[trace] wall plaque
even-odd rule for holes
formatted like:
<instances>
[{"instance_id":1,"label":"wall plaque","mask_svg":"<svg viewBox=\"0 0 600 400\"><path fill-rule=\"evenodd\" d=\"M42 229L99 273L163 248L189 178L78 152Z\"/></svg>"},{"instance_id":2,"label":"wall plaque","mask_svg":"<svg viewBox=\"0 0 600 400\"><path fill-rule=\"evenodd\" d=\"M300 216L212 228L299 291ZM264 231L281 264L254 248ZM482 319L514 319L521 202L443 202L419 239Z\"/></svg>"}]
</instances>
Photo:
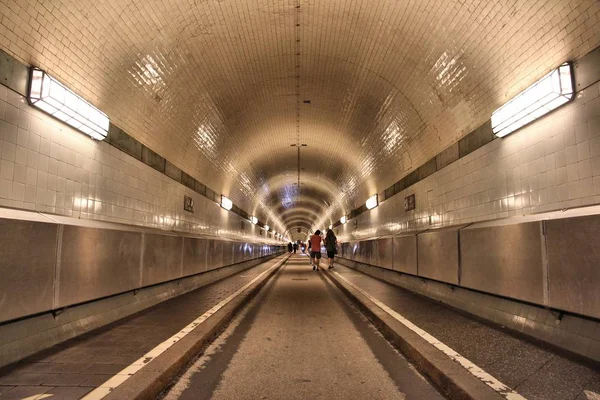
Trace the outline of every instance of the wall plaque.
<instances>
[{"instance_id":1,"label":"wall plaque","mask_svg":"<svg viewBox=\"0 0 600 400\"><path fill-rule=\"evenodd\" d=\"M414 210L416 205L415 198L415 194L413 194L404 198L404 207L405 211L407 211Z\"/></svg>"},{"instance_id":2,"label":"wall plaque","mask_svg":"<svg viewBox=\"0 0 600 400\"><path fill-rule=\"evenodd\" d=\"M188 196L184 196L184 210L189 212L194 213L194 201L192 197Z\"/></svg>"}]
</instances>

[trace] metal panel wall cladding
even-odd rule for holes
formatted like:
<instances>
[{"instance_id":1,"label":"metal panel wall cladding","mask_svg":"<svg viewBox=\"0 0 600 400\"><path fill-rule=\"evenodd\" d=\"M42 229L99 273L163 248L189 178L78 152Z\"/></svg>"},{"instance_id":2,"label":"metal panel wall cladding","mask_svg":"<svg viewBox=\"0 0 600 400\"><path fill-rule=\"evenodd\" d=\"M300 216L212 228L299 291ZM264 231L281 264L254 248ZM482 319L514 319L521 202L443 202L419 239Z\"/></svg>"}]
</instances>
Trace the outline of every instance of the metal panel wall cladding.
<instances>
[{"instance_id":1,"label":"metal panel wall cladding","mask_svg":"<svg viewBox=\"0 0 600 400\"><path fill-rule=\"evenodd\" d=\"M497 225L477 224L460 230L461 275L460 280L462 286L512 298L539 304L543 304L543 269L541 221L507 225Z\"/></svg>"},{"instance_id":2,"label":"metal panel wall cladding","mask_svg":"<svg viewBox=\"0 0 600 400\"><path fill-rule=\"evenodd\" d=\"M245 253L245 244L243 243L238 242L234 242L233 249L234 247L233 258L233 263L238 263L244 261Z\"/></svg>"},{"instance_id":3,"label":"metal panel wall cladding","mask_svg":"<svg viewBox=\"0 0 600 400\"><path fill-rule=\"evenodd\" d=\"M58 225L45 223L5 219L0 219L0 322L51 309L53 300L54 278L54 270L58 230Z\"/></svg>"},{"instance_id":4,"label":"metal panel wall cladding","mask_svg":"<svg viewBox=\"0 0 600 400\"><path fill-rule=\"evenodd\" d=\"M190 238L184 238L183 272L182 273L184 277L206 271L207 267L208 239Z\"/></svg>"},{"instance_id":5,"label":"metal panel wall cladding","mask_svg":"<svg viewBox=\"0 0 600 400\"><path fill-rule=\"evenodd\" d=\"M234 260L234 252L236 247L236 243L234 242L226 241L224 242L223 243L223 252L222 265L225 266L233 264Z\"/></svg>"},{"instance_id":6,"label":"metal panel wall cladding","mask_svg":"<svg viewBox=\"0 0 600 400\"><path fill-rule=\"evenodd\" d=\"M208 251L207 266L207 270L212 270L224 265L222 262L223 260L223 242L219 240L210 239L208 242Z\"/></svg>"},{"instance_id":7,"label":"metal panel wall cladding","mask_svg":"<svg viewBox=\"0 0 600 400\"><path fill-rule=\"evenodd\" d=\"M600 318L600 248L599 244L600 232L600 215L594 215L565 219L547 220L547 235L549 291L549 306L583 315Z\"/></svg>"},{"instance_id":8,"label":"metal panel wall cladding","mask_svg":"<svg viewBox=\"0 0 600 400\"><path fill-rule=\"evenodd\" d=\"M377 265L376 255L375 248L374 250L375 245L374 240L369 240L365 242L362 242L366 245L360 248L363 249L364 247L364 254L361 250L361 254L365 263L372 265Z\"/></svg>"},{"instance_id":9,"label":"metal panel wall cladding","mask_svg":"<svg viewBox=\"0 0 600 400\"><path fill-rule=\"evenodd\" d=\"M173 236L154 234L146 234L144 244L144 258L142 276L142 285L145 286L159 283L178 278L182 276L182 244L183 238L178 236Z\"/></svg>"},{"instance_id":10,"label":"metal panel wall cladding","mask_svg":"<svg viewBox=\"0 0 600 400\"><path fill-rule=\"evenodd\" d=\"M416 233L411 235L404 235L393 238L393 269L397 271L415 275L418 273L417 258L417 237Z\"/></svg>"},{"instance_id":11,"label":"metal panel wall cladding","mask_svg":"<svg viewBox=\"0 0 600 400\"><path fill-rule=\"evenodd\" d=\"M62 307L132 290L140 285L140 253L142 234L138 232L111 230L72 226L64 226L62 242L60 269L57 291L59 295L58 307Z\"/></svg>"},{"instance_id":12,"label":"metal panel wall cladding","mask_svg":"<svg viewBox=\"0 0 600 400\"><path fill-rule=\"evenodd\" d=\"M453 284L458 284L458 271L459 267L458 262L459 258L458 243L458 229L461 227L449 228L424 232L417 235L418 241L418 261L419 275L428 278Z\"/></svg>"},{"instance_id":13,"label":"metal panel wall cladding","mask_svg":"<svg viewBox=\"0 0 600 400\"><path fill-rule=\"evenodd\" d=\"M388 269L393 269L393 238L383 238L385 239L380 239L376 240L378 264L377 265L383 268Z\"/></svg>"}]
</instances>

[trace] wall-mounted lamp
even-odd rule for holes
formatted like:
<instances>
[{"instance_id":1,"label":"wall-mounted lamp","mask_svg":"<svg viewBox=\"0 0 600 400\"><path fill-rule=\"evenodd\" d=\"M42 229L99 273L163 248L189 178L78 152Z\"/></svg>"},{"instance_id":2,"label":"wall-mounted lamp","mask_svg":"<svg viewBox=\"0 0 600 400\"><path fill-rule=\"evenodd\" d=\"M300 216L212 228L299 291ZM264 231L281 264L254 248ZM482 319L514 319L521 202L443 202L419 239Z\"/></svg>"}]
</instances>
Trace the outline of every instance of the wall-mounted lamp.
<instances>
[{"instance_id":1,"label":"wall-mounted lamp","mask_svg":"<svg viewBox=\"0 0 600 400\"><path fill-rule=\"evenodd\" d=\"M372 196L366 201L366 206L369 210L374 208L378 206L378 195L376 194Z\"/></svg>"},{"instance_id":2,"label":"wall-mounted lamp","mask_svg":"<svg viewBox=\"0 0 600 400\"><path fill-rule=\"evenodd\" d=\"M73 92L57 80L51 77L45 72L38 68L32 67L30 73L28 100L29 104L51 115L61 121L97 140L101 140L105 139L108 133L109 125L109 119L107 115Z\"/></svg>"},{"instance_id":3,"label":"wall-mounted lamp","mask_svg":"<svg viewBox=\"0 0 600 400\"><path fill-rule=\"evenodd\" d=\"M258 222L258 221L257 217L253 216L251 216L250 219L251 222L256 225Z\"/></svg>"},{"instance_id":4,"label":"wall-mounted lamp","mask_svg":"<svg viewBox=\"0 0 600 400\"><path fill-rule=\"evenodd\" d=\"M221 195L221 207L227 210L231 210L233 205L232 201L230 199L223 195Z\"/></svg>"},{"instance_id":5,"label":"wall-mounted lamp","mask_svg":"<svg viewBox=\"0 0 600 400\"><path fill-rule=\"evenodd\" d=\"M347 222L347 218L348 217L344 216L340 219L340 222L341 224L345 224Z\"/></svg>"},{"instance_id":6,"label":"wall-mounted lamp","mask_svg":"<svg viewBox=\"0 0 600 400\"><path fill-rule=\"evenodd\" d=\"M569 101L573 98L573 86L572 69L570 63L565 63L545 76L541 79L498 109L494 111L491 118L492 130L497 137L503 137L513 132L556 109Z\"/></svg>"}]
</instances>

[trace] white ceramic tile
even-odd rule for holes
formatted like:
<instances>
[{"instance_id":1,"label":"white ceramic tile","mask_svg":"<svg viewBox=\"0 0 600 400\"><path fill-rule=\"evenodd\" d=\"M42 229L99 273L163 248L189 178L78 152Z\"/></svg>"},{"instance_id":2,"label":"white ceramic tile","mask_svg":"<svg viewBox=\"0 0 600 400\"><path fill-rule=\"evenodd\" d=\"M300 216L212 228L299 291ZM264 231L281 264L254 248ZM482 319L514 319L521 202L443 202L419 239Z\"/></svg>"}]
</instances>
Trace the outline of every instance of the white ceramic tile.
<instances>
[{"instance_id":1,"label":"white ceramic tile","mask_svg":"<svg viewBox=\"0 0 600 400\"><path fill-rule=\"evenodd\" d=\"M565 148L565 149L567 164L574 164L578 162L579 161L578 156L577 150L577 146L573 145Z\"/></svg>"},{"instance_id":2,"label":"white ceramic tile","mask_svg":"<svg viewBox=\"0 0 600 400\"><path fill-rule=\"evenodd\" d=\"M37 185L37 176L38 172L36 169L28 167L27 170L26 184L28 185L35 186Z\"/></svg>"},{"instance_id":3,"label":"white ceramic tile","mask_svg":"<svg viewBox=\"0 0 600 400\"><path fill-rule=\"evenodd\" d=\"M39 161L38 163L39 157L39 153L36 152L32 150L28 150L27 155L27 166L36 169L40 168L39 167Z\"/></svg>"},{"instance_id":4,"label":"white ceramic tile","mask_svg":"<svg viewBox=\"0 0 600 400\"><path fill-rule=\"evenodd\" d=\"M578 166L579 178L581 179L588 178L592 176L592 168L591 163L589 159L584 159L586 160L581 161L577 164Z\"/></svg>"},{"instance_id":5,"label":"white ceramic tile","mask_svg":"<svg viewBox=\"0 0 600 400\"><path fill-rule=\"evenodd\" d=\"M589 141L585 141L577 145L577 150L578 160L580 161L585 160L590 158L590 150Z\"/></svg>"},{"instance_id":6,"label":"white ceramic tile","mask_svg":"<svg viewBox=\"0 0 600 400\"><path fill-rule=\"evenodd\" d=\"M22 165L27 165L28 156L28 152L27 148L26 148L19 145L16 146L15 159L15 163Z\"/></svg>"},{"instance_id":7,"label":"white ceramic tile","mask_svg":"<svg viewBox=\"0 0 600 400\"><path fill-rule=\"evenodd\" d=\"M14 163L6 160L2 160L0 164L0 178L3 179L11 181L14 179Z\"/></svg>"},{"instance_id":8,"label":"white ceramic tile","mask_svg":"<svg viewBox=\"0 0 600 400\"><path fill-rule=\"evenodd\" d=\"M3 140L2 153L2 159L14 162L16 158L16 146L12 143L4 141Z\"/></svg>"},{"instance_id":9,"label":"white ceramic tile","mask_svg":"<svg viewBox=\"0 0 600 400\"><path fill-rule=\"evenodd\" d=\"M6 105L5 112L5 121L12 125L17 126L18 124L18 118L19 112L17 108L12 105L7 103Z\"/></svg>"},{"instance_id":10,"label":"white ceramic tile","mask_svg":"<svg viewBox=\"0 0 600 400\"><path fill-rule=\"evenodd\" d=\"M22 183L17 182L13 182L12 189L12 199L16 201L22 202L24 200L25 194L25 185Z\"/></svg>"}]
</instances>

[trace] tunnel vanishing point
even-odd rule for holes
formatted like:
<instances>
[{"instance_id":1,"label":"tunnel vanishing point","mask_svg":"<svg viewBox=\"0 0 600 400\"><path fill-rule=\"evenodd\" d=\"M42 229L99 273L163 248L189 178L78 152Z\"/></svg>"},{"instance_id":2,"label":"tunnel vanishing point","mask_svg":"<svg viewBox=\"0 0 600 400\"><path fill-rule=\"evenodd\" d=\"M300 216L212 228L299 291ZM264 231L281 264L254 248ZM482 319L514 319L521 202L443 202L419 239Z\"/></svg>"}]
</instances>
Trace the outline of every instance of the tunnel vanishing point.
<instances>
[{"instance_id":1,"label":"tunnel vanishing point","mask_svg":"<svg viewBox=\"0 0 600 400\"><path fill-rule=\"evenodd\" d=\"M478 399L600 400L600 1L587 0L0 0L0 399Z\"/></svg>"}]
</instances>

